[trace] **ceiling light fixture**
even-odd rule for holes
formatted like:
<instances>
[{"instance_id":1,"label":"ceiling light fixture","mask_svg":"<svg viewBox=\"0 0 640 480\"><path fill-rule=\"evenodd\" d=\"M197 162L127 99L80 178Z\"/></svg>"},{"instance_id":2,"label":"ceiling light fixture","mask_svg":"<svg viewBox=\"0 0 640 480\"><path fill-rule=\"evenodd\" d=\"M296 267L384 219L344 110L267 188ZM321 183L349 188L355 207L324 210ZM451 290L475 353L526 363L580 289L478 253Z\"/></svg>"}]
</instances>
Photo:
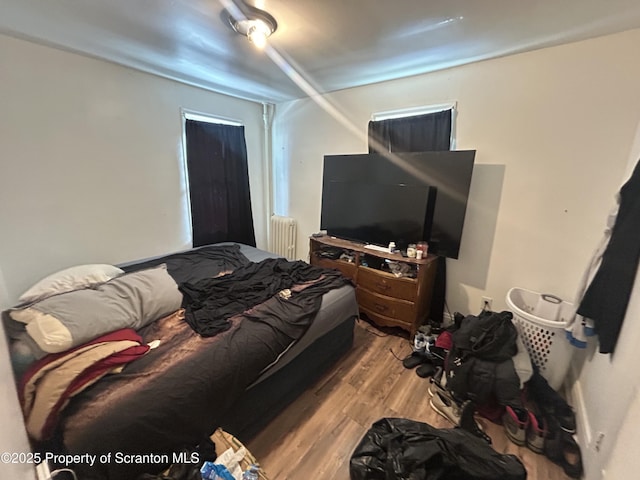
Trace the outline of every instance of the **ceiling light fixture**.
<instances>
[{"instance_id":1,"label":"ceiling light fixture","mask_svg":"<svg viewBox=\"0 0 640 480\"><path fill-rule=\"evenodd\" d=\"M267 42L267 38L277 30L277 22L274 17L267 12L251 5L243 4L240 13L245 18L236 18L231 14L227 10L228 22L232 29L238 33L247 37L257 48L261 49L265 47Z\"/></svg>"}]
</instances>

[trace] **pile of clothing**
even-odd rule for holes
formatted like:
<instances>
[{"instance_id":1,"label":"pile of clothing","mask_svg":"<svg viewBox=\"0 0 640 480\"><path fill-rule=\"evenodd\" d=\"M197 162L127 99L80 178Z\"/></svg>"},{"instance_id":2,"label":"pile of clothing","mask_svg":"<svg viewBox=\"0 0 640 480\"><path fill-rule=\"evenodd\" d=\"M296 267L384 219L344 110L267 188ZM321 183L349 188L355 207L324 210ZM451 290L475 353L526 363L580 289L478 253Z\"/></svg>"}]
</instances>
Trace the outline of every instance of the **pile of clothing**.
<instances>
[{"instance_id":1,"label":"pile of clothing","mask_svg":"<svg viewBox=\"0 0 640 480\"><path fill-rule=\"evenodd\" d=\"M356 448L350 460L350 480L461 480L525 480L527 476L525 467L516 456L498 453L487 444L462 428L448 429L437 429L425 423L399 418L383 418L373 424Z\"/></svg>"},{"instance_id":2,"label":"pile of clothing","mask_svg":"<svg viewBox=\"0 0 640 480\"><path fill-rule=\"evenodd\" d=\"M581 478L583 471L580 450L573 436L576 430L575 416L571 407L547 382L537 370L520 338L512 320L512 312L494 312L483 310L478 316L454 314L454 323L449 329L439 332L433 328L424 340L425 350L417 350L414 341L414 352L402 361L406 368L416 367L420 376L431 376L430 404L435 411L456 425L460 424L464 406L471 402L478 414L494 422L504 425L506 435L514 443L546 456L551 460L562 466L566 474L573 478Z\"/></svg>"}]
</instances>

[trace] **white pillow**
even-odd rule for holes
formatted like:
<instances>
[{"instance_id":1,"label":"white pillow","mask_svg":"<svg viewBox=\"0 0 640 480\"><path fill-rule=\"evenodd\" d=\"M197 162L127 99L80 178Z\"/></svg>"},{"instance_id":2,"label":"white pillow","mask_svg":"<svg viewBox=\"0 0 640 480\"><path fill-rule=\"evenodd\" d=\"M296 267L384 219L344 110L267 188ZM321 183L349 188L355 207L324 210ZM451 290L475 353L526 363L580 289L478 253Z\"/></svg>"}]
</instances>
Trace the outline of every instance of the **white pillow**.
<instances>
[{"instance_id":1,"label":"white pillow","mask_svg":"<svg viewBox=\"0 0 640 480\"><path fill-rule=\"evenodd\" d=\"M138 329L179 309L183 298L174 279L169 275L165 263L157 267L128 273L90 288L79 289L50 297L35 303L9 311L10 318L25 325L26 332L40 349L48 353L58 353L82 344L107 333L124 328Z\"/></svg>"},{"instance_id":2,"label":"white pillow","mask_svg":"<svg viewBox=\"0 0 640 480\"><path fill-rule=\"evenodd\" d=\"M41 280L30 288L19 297L20 303L29 303L44 299L54 295L92 286L98 284L103 283L124 273L124 271L114 266L106 264L90 264L72 267L52 274Z\"/></svg>"}]
</instances>

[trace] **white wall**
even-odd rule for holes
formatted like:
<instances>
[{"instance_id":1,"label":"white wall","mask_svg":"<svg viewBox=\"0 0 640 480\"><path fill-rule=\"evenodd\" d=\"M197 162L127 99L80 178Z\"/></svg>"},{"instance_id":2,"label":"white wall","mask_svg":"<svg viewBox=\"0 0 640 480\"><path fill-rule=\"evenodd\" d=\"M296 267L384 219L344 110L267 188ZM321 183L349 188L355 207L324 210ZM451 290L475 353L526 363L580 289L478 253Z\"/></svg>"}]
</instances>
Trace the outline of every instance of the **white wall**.
<instances>
[{"instance_id":1,"label":"white wall","mask_svg":"<svg viewBox=\"0 0 640 480\"><path fill-rule=\"evenodd\" d=\"M87 262L115 263L169 252L190 247L189 213L186 201L181 144L181 107L240 120L245 125L254 216L258 245L266 246L265 172L263 158L262 105L217 94L108 63L5 36L0 36L0 109L2 113L0 136L2 155L0 162L0 263L7 281L8 296L11 302L32 283L44 275L70 265Z\"/></svg>"},{"instance_id":2,"label":"white wall","mask_svg":"<svg viewBox=\"0 0 640 480\"><path fill-rule=\"evenodd\" d=\"M0 326L0 423L3 427L0 431L0 453L27 453L31 450L23 422L12 370L10 366L8 348L4 333L3 327ZM34 466L27 463L10 463L0 462L0 479L31 480L35 478ZM11 305L7 302L7 296L4 277L0 268L0 312Z\"/></svg>"},{"instance_id":3,"label":"white wall","mask_svg":"<svg viewBox=\"0 0 640 480\"><path fill-rule=\"evenodd\" d=\"M276 213L291 215L299 220L298 255L304 259L308 251L308 236L319 229L323 155L366 152L366 128L372 112L458 101L457 148L478 150L459 260L448 260L447 302L451 311L472 312L480 310L482 294L494 298L494 309L506 308L504 298L509 287L520 286L573 299L576 283L597 240L613 194L624 171L629 148L640 113L640 69L635 49L640 40L640 29L621 34L492 60L420 76L337 92L322 97L342 112L361 134L355 134L309 99L278 105L274 127L274 153L275 191L285 191L275 200ZM289 177L288 185L277 181Z\"/></svg>"},{"instance_id":4,"label":"white wall","mask_svg":"<svg viewBox=\"0 0 640 480\"><path fill-rule=\"evenodd\" d=\"M276 181L289 178L289 184L276 183L274 190L286 192L275 200L276 212L296 217L300 222L298 250L301 259L308 253L308 235L319 229L321 198L322 161L325 154L366 153L366 126L372 112L458 101L457 148L478 150L459 260L448 260L447 300L450 311L475 312L480 309L482 294L494 298L494 309L507 308L504 299L509 287L518 286L541 292L552 292L572 302L581 276L601 236L614 196L631 168L626 164L640 117L640 64L637 60L640 29L624 33L483 62L421 76L338 92L322 97L337 109L362 133L355 134L309 99L278 105L274 141L274 169ZM640 284L634 291L620 341L613 358L588 351L577 354L574 366L576 405L580 410L579 436L589 480L599 479L609 460L636 453L638 446L614 441L640 383L640 361L640 323L634 320L640 315ZM595 433L606 433L599 452L595 451Z\"/></svg>"},{"instance_id":5,"label":"white wall","mask_svg":"<svg viewBox=\"0 0 640 480\"><path fill-rule=\"evenodd\" d=\"M608 462L602 478L609 480L628 479L636 478L636 476L640 470L640 457L637 453L637 446L640 445L640 429L637 428L640 423L640 395L638 395L636 389L636 394L631 404L629 409L623 412L624 417L624 421L619 432L616 437L612 442L615 442L615 448ZM591 478L599 478L592 475Z\"/></svg>"},{"instance_id":6,"label":"white wall","mask_svg":"<svg viewBox=\"0 0 640 480\"><path fill-rule=\"evenodd\" d=\"M633 468L638 462L636 453L640 444L636 442L628 443L634 439L640 439L637 433L638 424L634 422L631 426L627 423L637 420L639 414L640 398L637 391L640 387L640 369L635 367L640 361L640 353L637 348L640 343L640 325L637 320L640 315L640 281L636 278L614 355L602 355L597 352L597 342L595 338L590 341L587 350L577 352L572 367L573 384L571 392L579 412L579 433L580 444L584 446L584 458L587 470L586 480L598 480L606 472L605 478L635 478L637 471ZM629 156L624 176L620 179L619 186L626 182L640 158L640 123ZM604 231L605 218L601 223ZM612 199L610 206L615 205Z\"/></svg>"}]
</instances>

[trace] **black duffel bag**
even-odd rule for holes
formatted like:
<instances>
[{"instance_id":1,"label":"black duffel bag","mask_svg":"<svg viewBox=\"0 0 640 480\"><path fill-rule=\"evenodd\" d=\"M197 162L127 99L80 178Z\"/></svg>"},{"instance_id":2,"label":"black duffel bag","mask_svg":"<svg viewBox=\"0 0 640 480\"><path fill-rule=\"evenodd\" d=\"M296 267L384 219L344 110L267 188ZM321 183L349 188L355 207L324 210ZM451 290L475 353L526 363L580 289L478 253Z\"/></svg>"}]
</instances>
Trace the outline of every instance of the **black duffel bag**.
<instances>
[{"instance_id":1,"label":"black duffel bag","mask_svg":"<svg viewBox=\"0 0 640 480\"><path fill-rule=\"evenodd\" d=\"M486 442L467 431L459 428L451 429L438 429L425 423L399 418L384 418L374 423L356 448L350 460L350 480L524 480L527 476L525 468L520 460L515 456L498 453Z\"/></svg>"}]
</instances>

